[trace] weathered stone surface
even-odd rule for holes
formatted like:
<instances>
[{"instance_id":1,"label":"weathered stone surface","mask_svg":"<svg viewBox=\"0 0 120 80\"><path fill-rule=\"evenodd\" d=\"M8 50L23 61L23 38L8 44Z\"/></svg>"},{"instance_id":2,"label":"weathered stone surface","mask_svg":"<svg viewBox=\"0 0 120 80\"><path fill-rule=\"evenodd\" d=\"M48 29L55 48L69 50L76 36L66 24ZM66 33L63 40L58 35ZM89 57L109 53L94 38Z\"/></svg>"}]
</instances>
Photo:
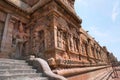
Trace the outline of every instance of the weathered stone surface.
<instances>
[{"instance_id":1,"label":"weathered stone surface","mask_svg":"<svg viewBox=\"0 0 120 80\"><path fill-rule=\"evenodd\" d=\"M48 62L52 69L72 68L96 66L103 66L109 65L112 61L112 64L117 62L117 59L109 52L105 46L104 47L100 46L98 42L92 37L83 29L81 25L82 21L76 14L74 8L74 4L75 0L0 0L0 52L0 57L14 58L25 59L31 55L35 55L33 56L38 57L45 59ZM21 44L17 46L17 39L22 36L23 37L19 40L22 40ZM23 27L22 28L22 33L20 33L19 28L19 23L21 23ZM18 51L16 48L18 48L19 47ZM22 35L18 35L18 33L20 34Z\"/></svg>"},{"instance_id":2,"label":"weathered stone surface","mask_svg":"<svg viewBox=\"0 0 120 80\"><path fill-rule=\"evenodd\" d=\"M73 14L71 10L74 10L74 0L63 0L57 1L51 0L51 2L48 2L47 5L41 6L43 7L38 6L35 8L38 8L31 16L28 21L29 21L29 23L24 21L22 21L28 18L24 17L16 12L16 13L12 14L8 14L8 15L5 20L5 17L0 19L2 20L0 21L6 21L4 23L5 27L4 31L0 31L3 36L3 38L1 38L1 51L8 52L9 56L14 57L12 56L16 55L15 46L16 38L14 38L14 34L18 33L19 31L18 27L20 26L18 24L19 20L22 24L24 29L25 34L29 35L28 39L23 45L23 49L21 49L22 56L27 56L32 54L38 57L44 58L45 59L49 61L49 60L54 59L54 66L62 65L57 62L57 61L62 60L70 62L68 61L70 60L74 62L70 63L62 63L65 65L76 64L76 66L79 62L81 66L83 64L98 65L105 64L109 63L109 58L108 60L109 53L106 48L100 46L87 32L82 29L80 23L81 20L77 17L76 18L76 14ZM22 1L24 0L20 0L21 4L24 3L25 5L36 6L41 0L39 1L37 0L32 3L28 0ZM17 12L21 11L18 9L24 9L20 7L20 4L18 5L13 2L15 1L7 0L7 4L3 1L0 2L6 4L12 8L9 4L10 3L14 3L12 4L17 6L19 7L17 7L14 6L14 8L19 11ZM0 13L6 15L5 13L9 13L8 9L6 8ZM43 3L46 3L46 1L43 1ZM25 13L26 14L29 16L29 14ZM19 1L16 2L19 3ZM52 64L53 65L51 62L50 65Z\"/></svg>"}]
</instances>

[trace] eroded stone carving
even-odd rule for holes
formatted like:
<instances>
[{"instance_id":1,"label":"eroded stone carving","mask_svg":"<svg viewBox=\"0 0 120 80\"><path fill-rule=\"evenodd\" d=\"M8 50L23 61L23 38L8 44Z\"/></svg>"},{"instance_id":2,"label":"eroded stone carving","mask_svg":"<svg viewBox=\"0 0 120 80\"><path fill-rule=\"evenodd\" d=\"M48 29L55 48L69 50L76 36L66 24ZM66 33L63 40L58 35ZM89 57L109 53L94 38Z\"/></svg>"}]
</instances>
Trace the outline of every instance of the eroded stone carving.
<instances>
[{"instance_id":1,"label":"eroded stone carving","mask_svg":"<svg viewBox=\"0 0 120 80\"><path fill-rule=\"evenodd\" d=\"M23 27L22 22L19 22L18 32L14 33L17 35L15 35L16 43L16 47L15 58L21 58L22 57L23 45L27 40L28 35L24 32L24 28Z\"/></svg>"}]
</instances>

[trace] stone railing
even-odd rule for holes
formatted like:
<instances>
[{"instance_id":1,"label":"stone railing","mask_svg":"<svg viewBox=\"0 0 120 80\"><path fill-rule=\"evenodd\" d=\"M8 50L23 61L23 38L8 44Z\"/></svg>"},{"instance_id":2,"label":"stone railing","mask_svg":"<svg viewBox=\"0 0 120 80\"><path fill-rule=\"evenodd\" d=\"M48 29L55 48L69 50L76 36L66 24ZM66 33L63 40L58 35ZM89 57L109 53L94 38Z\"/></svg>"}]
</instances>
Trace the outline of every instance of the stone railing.
<instances>
[{"instance_id":1,"label":"stone railing","mask_svg":"<svg viewBox=\"0 0 120 80\"><path fill-rule=\"evenodd\" d=\"M28 61L28 62L34 66L36 69L37 67L37 70L41 72L42 71L45 75L46 76L50 78L50 80L68 80L62 76L59 75L52 72L47 62L44 60L40 58L31 57Z\"/></svg>"}]
</instances>

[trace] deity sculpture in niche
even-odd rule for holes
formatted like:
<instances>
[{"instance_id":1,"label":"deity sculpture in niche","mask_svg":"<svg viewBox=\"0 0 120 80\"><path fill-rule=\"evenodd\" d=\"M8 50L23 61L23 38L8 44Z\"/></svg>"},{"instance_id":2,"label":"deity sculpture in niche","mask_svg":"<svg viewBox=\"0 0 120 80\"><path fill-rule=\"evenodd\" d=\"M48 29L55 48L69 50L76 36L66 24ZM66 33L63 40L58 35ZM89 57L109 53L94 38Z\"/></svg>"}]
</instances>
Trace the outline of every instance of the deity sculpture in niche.
<instances>
[{"instance_id":1,"label":"deity sculpture in niche","mask_svg":"<svg viewBox=\"0 0 120 80\"><path fill-rule=\"evenodd\" d=\"M30 40L27 40L31 38L29 37L30 35L30 30L28 29L26 29L27 39L23 46L24 46L23 52L24 52L23 56L28 56L31 52L30 48L31 48L30 44Z\"/></svg>"},{"instance_id":2,"label":"deity sculpture in niche","mask_svg":"<svg viewBox=\"0 0 120 80\"><path fill-rule=\"evenodd\" d=\"M43 53L45 49L45 34L44 30L42 26L38 27L37 27L34 32L34 47L33 45L34 50L34 54L38 57L43 57L43 56L42 52Z\"/></svg>"},{"instance_id":3,"label":"deity sculpture in niche","mask_svg":"<svg viewBox=\"0 0 120 80\"><path fill-rule=\"evenodd\" d=\"M21 58L23 49L23 43L24 45L27 40L28 35L24 32L24 28L23 27L22 22L17 22L19 23L18 30L15 34L16 34L14 38L15 38L16 42L15 44L16 46L15 45L16 48L14 57L18 59L19 58Z\"/></svg>"},{"instance_id":4,"label":"deity sculpture in niche","mask_svg":"<svg viewBox=\"0 0 120 80\"><path fill-rule=\"evenodd\" d=\"M45 30L41 30L38 32L39 44L39 52L40 52L44 51L45 47L44 34L45 36L44 31Z\"/></svg>"}]
</instances>

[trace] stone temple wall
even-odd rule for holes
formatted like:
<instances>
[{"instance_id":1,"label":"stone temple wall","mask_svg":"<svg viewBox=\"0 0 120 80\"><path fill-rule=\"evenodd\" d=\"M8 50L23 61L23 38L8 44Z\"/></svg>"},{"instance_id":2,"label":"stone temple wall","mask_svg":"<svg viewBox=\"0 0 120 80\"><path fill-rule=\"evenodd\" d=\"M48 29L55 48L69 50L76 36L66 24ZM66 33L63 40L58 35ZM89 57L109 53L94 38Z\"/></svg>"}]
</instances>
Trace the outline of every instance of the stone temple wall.
<instances>
[{"instance_id":1,"label":"stone temple wall","mask_svg":"<svg viewBox=\"0 0 120 80\"><path fill-rule=\"evenodd\" d=\"M13 0L0 0L0 48L1 52L0 53L0 57L15 58L20 58L25 59L29 56L31 55L35 55L36 57L40 57L48 61L49 65L54 68L76 67L85 66L106 65L110 63L109 52L105 47L100 46L98 42L93 39L81 26L82 21L76 14L74 8L74 1L76 0L47 0L49 1L43 0L34 0L33 4L26 0L21 0L17 1L18 0L11 1ZM13 2L16 1L16 4ZM18 45L18 41L20 42Z\"/></svg>"}]
</instances>

